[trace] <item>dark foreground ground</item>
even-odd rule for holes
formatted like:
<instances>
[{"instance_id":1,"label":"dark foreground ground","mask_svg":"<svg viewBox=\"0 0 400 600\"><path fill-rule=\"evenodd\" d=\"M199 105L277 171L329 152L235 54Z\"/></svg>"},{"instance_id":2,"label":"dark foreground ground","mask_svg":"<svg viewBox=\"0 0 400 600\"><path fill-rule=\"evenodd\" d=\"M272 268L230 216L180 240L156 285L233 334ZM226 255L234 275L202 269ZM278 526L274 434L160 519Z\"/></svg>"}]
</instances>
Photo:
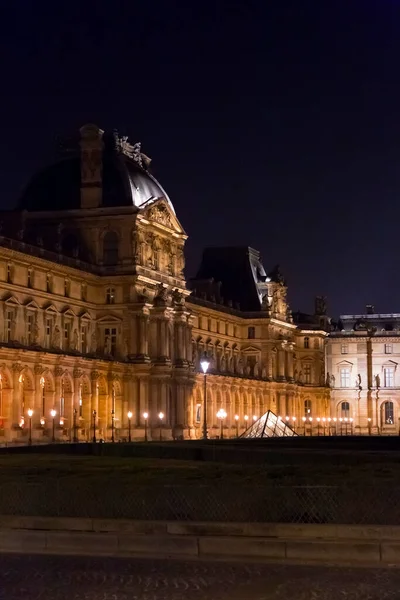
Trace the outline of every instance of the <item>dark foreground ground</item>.
<instances>
[{"instance_id":1,"label":"dark foreground ground","mask_svg":"<svg viewBox=\"0 0 400 600\"><path fill-rule=\"evenodd\" d=\"M291 566L194 562L173 562L157 560L40 556L0 555L0 600L221 600L380 600L400 598L400 570L302 566Z\"/></svg>"}]
</instances>

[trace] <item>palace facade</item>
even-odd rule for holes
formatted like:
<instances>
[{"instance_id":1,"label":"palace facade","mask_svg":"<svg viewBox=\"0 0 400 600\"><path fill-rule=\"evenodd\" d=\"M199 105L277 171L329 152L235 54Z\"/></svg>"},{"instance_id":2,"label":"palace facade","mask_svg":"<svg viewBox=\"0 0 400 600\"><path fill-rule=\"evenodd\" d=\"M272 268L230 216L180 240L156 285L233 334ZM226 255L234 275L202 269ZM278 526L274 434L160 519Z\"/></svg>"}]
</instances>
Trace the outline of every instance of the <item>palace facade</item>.
<instances>
[{"instance_id":1,"label":"palace facade","mask_svg":"<svg viewBox=\"0 0 400 600\"><path fill-rule=\"evenodd\" d=\"M57 162L35 176L24 191L16 209L1 213L0 238L0 443L57 440L123 439L191 439L202 436L205 379L198 364L205 353L211 362L207 380L208 433L211 438L221 435L217 411L224 408L223 430L225 437L234 437L270 408L301 433L314 433L343 415L362 432L377 432L384 416L387 431L393 432L398 418L397 404L381 382L395 382L397 362L392 358L398 350L393 332L381 331L372 343L370 330L343 318L344 328L333 331L323 298L317 298L314 314L292 313L287 302L287 287L278 266L266 271L258 252L250 248L206 248L197 276L187 282L184 275L184 247L187 236L164 189L150 172L150 159L124 137L104 132L95 125L84 125ZM375 343L382 360L370 362Z\"/></svg>"}]
</instances>

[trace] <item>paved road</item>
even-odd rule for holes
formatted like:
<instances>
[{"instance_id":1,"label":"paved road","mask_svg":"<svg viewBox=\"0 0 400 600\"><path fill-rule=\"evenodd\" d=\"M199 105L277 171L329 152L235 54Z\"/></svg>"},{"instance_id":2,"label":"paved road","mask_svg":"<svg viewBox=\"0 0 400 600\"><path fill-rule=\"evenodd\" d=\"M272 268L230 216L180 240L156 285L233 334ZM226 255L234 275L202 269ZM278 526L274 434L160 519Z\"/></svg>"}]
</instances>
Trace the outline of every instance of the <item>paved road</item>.
<instances>
[{"instance_id":1,"label":"paved road","mask_svg":"<svg viewBox=\"0 0 400 600\"><path fill-rule=\"evenodd\" d=\"M400 598L400 570L297 566L213 563L130 559L15 555L0 555L0 600L225 600L375 600L396 599Z\"/></svg>"}]
</instances>

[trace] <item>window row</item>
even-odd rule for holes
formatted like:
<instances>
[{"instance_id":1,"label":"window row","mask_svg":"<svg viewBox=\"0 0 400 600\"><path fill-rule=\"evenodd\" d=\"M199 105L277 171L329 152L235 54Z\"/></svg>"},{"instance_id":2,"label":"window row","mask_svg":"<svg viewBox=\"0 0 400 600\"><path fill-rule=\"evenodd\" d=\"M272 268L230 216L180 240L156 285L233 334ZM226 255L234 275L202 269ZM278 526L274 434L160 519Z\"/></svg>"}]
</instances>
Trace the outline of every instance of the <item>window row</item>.
<instances>
[{"instance_id":1,"label":"window row","mask_svg":"<svg viewBox=\"0 0 400 600\"><path fill-rule=\"evenodd\" d=\"M310 343L311 341L309 337L304 337L303 342L303 347L306 349L310 349L311 347ZM313 341L313 348L315 349L319 349L320 347L320 342L319 338L314 338Z\"/></svg>"},{"instance_id":2,"label":"window row","mask_svg":"<svg viewBox=\"0 0 400 600\"><path fill-rule=\"evenodd\" d=\"M388 388L395 387L395 367L383 367L383 387ZM355 386L352 386L351 377L351 367L344 367L340 369L340 387L345 388L356 387L357 383ZM381 384L381 380L379 376L376 377L376 382L378 386Z\"/></svg>"},{"instance_id":3,"label":"window row","mask_svg":"<svg viewBox=\"0 0 400 600\"><path fill-rule=\"evenodd\" d=\"M393 352L393 344L391 343L388 343L384 344L384 353L387 354L392 354ZM349 344L347 343L342 343L341 346L341 354L348 354L349 352Z\"/></svg>"}]
</instances>

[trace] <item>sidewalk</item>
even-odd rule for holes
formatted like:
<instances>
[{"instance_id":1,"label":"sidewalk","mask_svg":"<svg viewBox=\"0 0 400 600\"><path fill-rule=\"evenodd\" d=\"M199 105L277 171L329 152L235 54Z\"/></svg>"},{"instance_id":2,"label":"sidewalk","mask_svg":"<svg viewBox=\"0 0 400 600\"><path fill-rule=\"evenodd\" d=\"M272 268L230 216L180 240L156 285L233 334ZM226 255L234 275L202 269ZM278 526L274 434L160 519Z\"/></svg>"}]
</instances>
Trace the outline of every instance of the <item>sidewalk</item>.
<instances>
[{"instance_id":1,"label":"sidewalk","mask_svg":"<svg viewBox=\"0 0 400 600\"><path fill-rule=\"evenodd\" d=\"M310 525L234 523L201 523L71 518L23 517L2 516L0 520L0 549L1 553L72 555L84 555L110 557L124 557L128 556L160 558L202 560L251 560L261 562L269 561L285 563L319 563L349 565L400 566L400 526L380 526Z\"/></svg>"}]
</instances>

